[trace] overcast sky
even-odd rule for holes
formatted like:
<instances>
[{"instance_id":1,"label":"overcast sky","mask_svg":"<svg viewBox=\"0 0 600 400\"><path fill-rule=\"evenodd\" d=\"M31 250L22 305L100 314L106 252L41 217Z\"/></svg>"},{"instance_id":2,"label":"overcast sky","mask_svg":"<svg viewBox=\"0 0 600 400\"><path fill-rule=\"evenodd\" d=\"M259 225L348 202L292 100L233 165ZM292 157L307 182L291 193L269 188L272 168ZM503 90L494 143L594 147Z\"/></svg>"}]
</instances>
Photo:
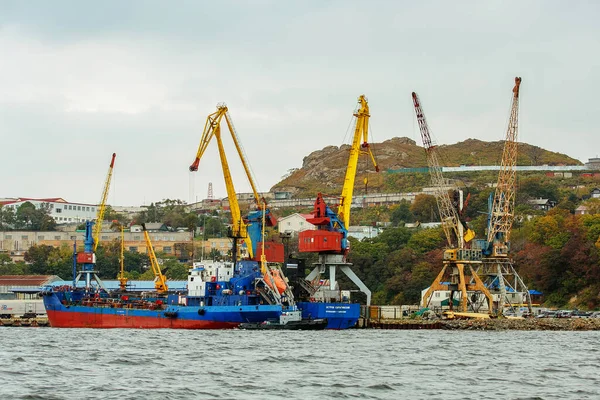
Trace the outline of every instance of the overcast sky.
<instances>
[{"instance_id":1,"label":"overcast sky","mask_svg":"<svg viewBox=\"0 0 600 400\"><path fill-rule=\"evenodd\" d=\"M0 1L0 133L1 163L0 197L62 197L71 202L98 203L112 152L118 153L108 202L114 205L142 205L168 198L187 201L206 198L208 183L212 181L216 198L226 196L215 143L210 145L195 175L187 171L197 151L205 120L219 101L227 104L261 191L268 191L289 169L301 167L303 157L316 149L348 142L347 129L359 94L366 93L370 104L373 141L379 142L402 135L419 141L410 92L418 92L437 142L451 144L470 138L492 141L504 139L514 77L521 76L520 140L585 161L600 154L598 119L600 112L600 1L363 1L284 0L230 1ZM228 151L237 191L250 191L233 151Z\"/></svg>"}]
</instances>

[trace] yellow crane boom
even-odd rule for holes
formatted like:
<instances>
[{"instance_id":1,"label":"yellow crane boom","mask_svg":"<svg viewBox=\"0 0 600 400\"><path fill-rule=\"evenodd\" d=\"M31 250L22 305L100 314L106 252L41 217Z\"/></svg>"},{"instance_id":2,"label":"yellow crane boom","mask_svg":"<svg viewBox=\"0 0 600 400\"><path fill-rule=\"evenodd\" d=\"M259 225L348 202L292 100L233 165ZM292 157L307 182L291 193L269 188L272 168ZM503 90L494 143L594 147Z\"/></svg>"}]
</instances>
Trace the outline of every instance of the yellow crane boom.
<instances>
[{"instance_id":1,"label":"yellow crane boom","mask_svg":"<svg viewBox=\"0 0 600 400\"><path fill-rule=\"evenodd\" d=\"M94 241L93 250L95 252L97 248L98 244L106 207L106 202L108 195L111 180L116 156L116 153L113 153L112 156L111 161L104 186L102 195L100 203L97 208L97 213L96 222L94 226L93 233L93 237Z\"/></svg>"},{"instance_id":2,"label":"yellow crane boom","mask_svg":"<svg viewBox=\"0 0 600 400\"><path fill-rule=\"evenodd\" d=\"M356 125L352 145L350 151L343 187L340 202L338 209L338 217L343 222L346 229L350 226L350 212L356 175L358 164L359 155L362 153L368 153L377 172L379 168L368 144L369 118L370 118L368 102L365 95L360 95L358 99L359 105L359 109L354 115L356 118Z\"/></svg>"},{"instance_id":3,"label":"yellow crane boom","mask_svg":"<svg viewBox=\"0 0 600 400\"><path fill-rule=\"evenodd\" d=\"M254 181L250 172L249 165L243 152L237 134L226 105L222 104L217 104L217 111L208 116L205 125L196 157L190 168L189 166L190 171L197 171L201 159L208 145L213 137L216 139L221 163L222 170L227 192L232 220L232 236L235 240L242 239L246 244L250 258L254 257L251 238L249 236L247 230L247 226L242 217L236 193L221 136L221 122L224 117L249 182L252 188L255 200L256 206L260 207L261 200L259 197ZM235 253L233 256L238 257Z\"/></svg>"},{"instance_id":4,"label":"yellow crane boom","mask_svg":"<svg viewBox=\"0 0 600 400\"><path fill-rule=\"evenodd\" d=\"M166 282L166 277L163 275L152 245L148 232L146 229L145 224L142 224L143 231L152 270L154 274L155 278L155 288L158 293L163 293L168 291L168 286Z\"/></svg>"},{"instance_id":5,"label":"yellow crane boom","mask_svg":"<svg viewBox=\"0 0 600 400\"><path fill-rule=\"evenodd\" d=\"M510 117L503 152L498 180L494 195L489 224L487 241L494 246L492 250L494 256L508 257L508 245L510 237L511 229L514 219L514 214L516 187L517 143L518 135L519 91L522 79L519 77L515 77L515 84L513 88L513 96Z\"/></svg>"}]
</instances>

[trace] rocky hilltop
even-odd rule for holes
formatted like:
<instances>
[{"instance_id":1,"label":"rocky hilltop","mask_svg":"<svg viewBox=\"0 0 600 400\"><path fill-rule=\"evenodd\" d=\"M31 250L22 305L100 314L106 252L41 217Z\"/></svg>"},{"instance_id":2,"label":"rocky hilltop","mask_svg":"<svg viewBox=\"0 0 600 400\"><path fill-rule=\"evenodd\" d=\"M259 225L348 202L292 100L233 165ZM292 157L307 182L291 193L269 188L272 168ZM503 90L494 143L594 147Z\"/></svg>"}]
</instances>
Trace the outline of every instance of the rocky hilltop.
<instances>
[{"instance_id":1,"label":"rocky hilltop","mask_svg":"<svg viewBox=\"0 0 600 400\"><path fill-rule=\"evenodd\" d=\"M304 157L302 167L291 171L283 180L272 187L270 191L288 191L297 196L311 196L317 192L336 193L340 191L343 182L350 146L346 144L341 146L327 146ZM382 173L376 173L370 160L366 155L360 157L356 185L362 185L366 177L368 180L368 186L373 190L385 192L385 176L400 168L417 168L426 167L427 163L424 149L413 140L406 137L396 137L380 143L370 144ZM488 142L473 139L469 139L455 144L439 146L440 162L443 166L478 165L500 165L504 141ZM566 155L550 151L524 143L519 143L518 165L581 165L581 162Z\"/></svg>"}]
</instances>

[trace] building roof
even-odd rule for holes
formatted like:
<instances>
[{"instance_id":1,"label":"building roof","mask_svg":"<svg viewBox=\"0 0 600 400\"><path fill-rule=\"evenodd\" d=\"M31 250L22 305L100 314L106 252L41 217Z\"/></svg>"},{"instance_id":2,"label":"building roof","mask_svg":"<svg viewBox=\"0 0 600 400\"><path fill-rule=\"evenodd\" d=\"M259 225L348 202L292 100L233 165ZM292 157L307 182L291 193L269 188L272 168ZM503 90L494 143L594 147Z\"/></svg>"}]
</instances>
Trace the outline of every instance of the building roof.
<instances>
[{"instance_id":1,"label":"building roof","mask_svg":"<svg viewBox=\"0 0 600 400\"><path fill-rule=\"evenodd\" d=\"M151 231L167 231L168 229L167 225L163 223L158 222L156 223L147 223L145 224L146 228L146 230Z\"/></svg>"},{"instance_id":2,"label":"building roof","mask_svg":"<svg viewBox=\"0 0 600 400\"><path fill-rule=\"evenodd\" d=\"M550 199L543 199L539 198L541 199L532 199L527 202L533 205L544 205L548 204L549 200Z\"/></svg>"},{"instance_id":3,"label":"building roof","mask_svg":"<svg viewBox=\"0 0 600 400\"><path fill-rule=\"evenodd\" d=\"M39 287L61 279L61 278L55 275L0 275L0 286L8 286L23 287L30 286Z\"/></svg>"},{"instance_id":4,"label":"building roof","mask_svg":"<svg viewBox=\"0 0 600 400\"><path fill-rule=\"evenodd\" d=\"M279 218L279 221L281 221L294 217L294 216L298 216L304 219L313 218L313 215L311 214L306 214L294 213L287 216Z\"/></svg>"},{"instance_id":5,"label":"building roof","mask_svg":"<svg viewBox=\"0 0 600 400\"><path fill-rule=\"evenodd\" d=\"M90 206L96 206L95 204L79 203L68 203L65 199L61 198L32 198L20 197L18 198L8 199L4 199L0 201L0 205L14 204L29 201L37 201L47 203L63 203L83 205Z\"/></svg>"}]
</instances>

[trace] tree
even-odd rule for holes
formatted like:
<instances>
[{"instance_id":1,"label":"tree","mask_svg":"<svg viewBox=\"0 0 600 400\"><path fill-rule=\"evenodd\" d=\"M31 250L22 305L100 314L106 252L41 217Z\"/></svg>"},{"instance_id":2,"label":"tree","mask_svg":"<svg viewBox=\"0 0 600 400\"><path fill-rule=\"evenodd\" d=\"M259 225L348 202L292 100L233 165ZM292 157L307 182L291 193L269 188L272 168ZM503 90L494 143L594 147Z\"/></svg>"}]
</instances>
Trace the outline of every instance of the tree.
<instances>
[{"instance_id":1,"label":"tree","mask_svg":"<svg viewBox=\"0 0 600 400\"><path fill-rule=\"evenodd\" d=\"M408 228L402 227L395 228L389 228L385 229L382 233L377 236L377 242L381 242L386 244L388 249L391 251L399 250L407 244L410 239L412 235Z\"/></svg>"},{"instance_id":2,"label":"tree","mask_svg":"<svg viewBox=\"0 0 600 400\"><path fill-rule=\"evenodd\" d=\"M0 230L8 230L13 229L16 221L15 212L14 207L0 205Z\"/></svg>"},{"instance_id":3,"label":"tree","mask_svg":"<svg viewBox=\"0 0 600 400\"><path fill-rule=\"evenodd\" d=\"M410 238L408 242L408 246L418 253L423 254L435 249L442 247L444 241L441 228L437 228L433 229L420 229L415 232Z\"/></svg>"},{"instance_id":4,"label":"tree","mask_svg":"<svg viewBox=\"0 0 600 400\"><path fill-rule=\"evenodd\" d=\"M50 215L50 205L47 203L41 203L39 208L36 208L31 202L27 201L20 205L17 209L15 217L15 228L20 229L38 231L43 230L50 231L55 229L56 223Z\"/></svg>"},{"instance_id":5,"label":"tree","mask_svg":"<svg viewBox=\"0 0 600 400\"><path fill-rule=\"evenodd\" d=\"M125 226L130 222L130 219L125 215L117 212L113 210L113 209L110 205L106 205L105 209L104 218L105 221L117 221L118 224Z\"/></svg>"},{"instance_id":6,"label":"tree","mask_svg":"<svg viewBox=\"0 0 600 400\"><path fill-rule=\"evenodd\" d=\"M50 254L54 248L52 246L44 245L32 245L29 249L24 255L24 260L30 265L30 269L31 273L36 274L48 274L48 259Z\"/></svg>"},{"instance_id":7,"label":"tree","mask_svg":"<svg viewBox=\"0 0 600 400\"><path fill-rule=\"evenodd\" d=\"M403 199L400 203L394 210L391 215L391 221L393 226L398 226L404 223L410 223L414 221L414 217L411 211L411 206L409 201Z\"/></svg>"},{"instance_id":8,"label":"tree","mask_svg":"<svg viewBox=\"0 0 600 400\"><path fill-rule=\"evenodd\" d=\"M29 274L29 266L21 261L15 263L8 254L0 253L0 275L20 275Z\"/></svg>"},{"instance_id":9,"label":"tree","mask_svg":"<svg viewBox=\"0 0 600 400\"><path fill-rule=\"evenodd\" d=\"M434 196L429 195L425 194L419 194L415 196L415 199L410 208L411 211L417 221L424 222L439 222L437 204Z\"/></svg>"}]
</instances>

